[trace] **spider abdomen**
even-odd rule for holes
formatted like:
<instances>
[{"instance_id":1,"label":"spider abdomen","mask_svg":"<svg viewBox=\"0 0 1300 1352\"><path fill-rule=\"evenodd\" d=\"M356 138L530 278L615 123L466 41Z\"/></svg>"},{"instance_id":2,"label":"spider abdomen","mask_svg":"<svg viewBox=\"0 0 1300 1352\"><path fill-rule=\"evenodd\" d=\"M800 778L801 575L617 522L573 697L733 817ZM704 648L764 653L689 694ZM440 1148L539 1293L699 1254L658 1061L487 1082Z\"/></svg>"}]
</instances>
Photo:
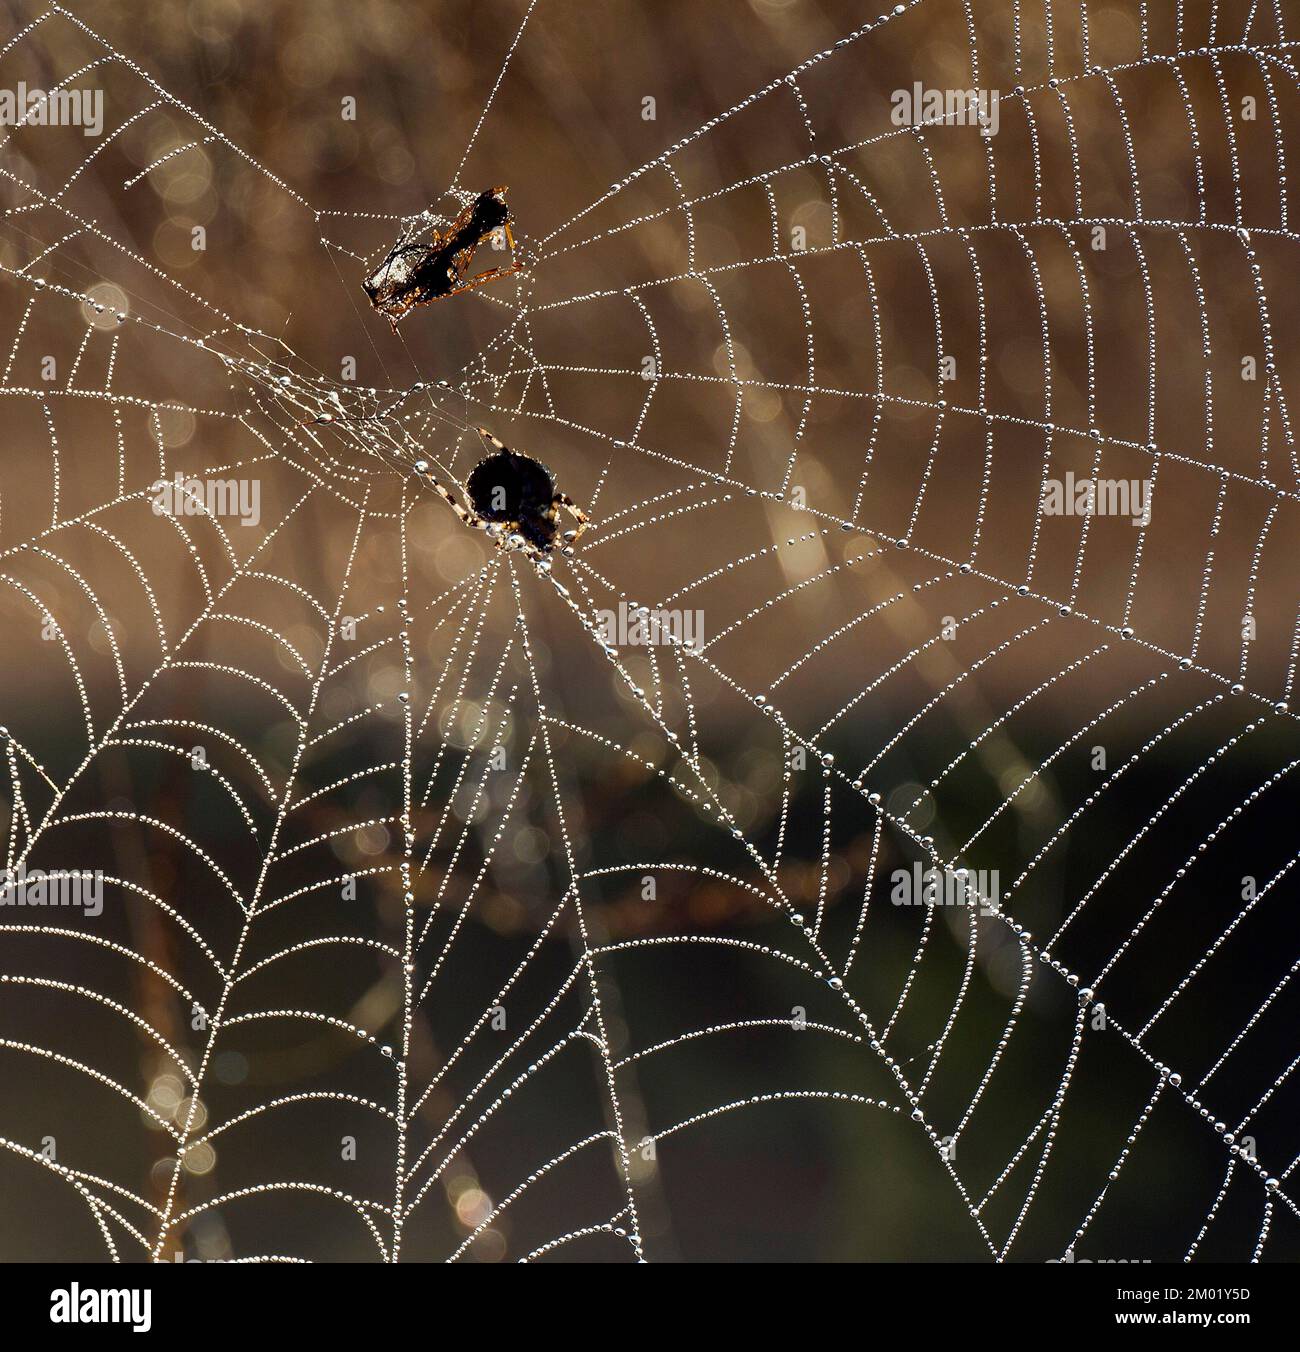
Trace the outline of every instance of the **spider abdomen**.
<instances>
[{"instance_id":1,"label":"spider abdomen","mask_svg":"<svg viewBox=\"0 0 1300 1352\"><path fill-rule=\"evenodd\" d=\"M530 543L542 549L550 548L556 532L554 509L555 481L551 471L539 461L507 449L502 449L480 461L470 474L466 486L471 505L476 514L486 521L509 524Z\"/></svg>"}]
</instances>

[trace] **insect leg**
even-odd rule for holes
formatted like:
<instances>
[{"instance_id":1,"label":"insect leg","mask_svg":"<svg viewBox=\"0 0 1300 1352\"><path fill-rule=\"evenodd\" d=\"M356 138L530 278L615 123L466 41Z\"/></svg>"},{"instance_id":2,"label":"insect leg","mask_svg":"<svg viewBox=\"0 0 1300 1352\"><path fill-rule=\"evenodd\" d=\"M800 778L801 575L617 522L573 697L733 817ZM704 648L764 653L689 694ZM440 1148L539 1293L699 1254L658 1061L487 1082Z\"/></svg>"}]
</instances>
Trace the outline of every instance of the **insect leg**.
<instances>
[{"instance_id":1,"label":"insect leg","mask_svg":"<svg viewBox=\"0 0 1300 1352\"><path fill-rule=\"evenodd\" d=\"M445 293L445 297L439 298L447 298L470 291L490 281L519 272L525 271L522 265L512 265L495 269L479 274L468 281L460 283Z\"/></svg>"}]
</instances>

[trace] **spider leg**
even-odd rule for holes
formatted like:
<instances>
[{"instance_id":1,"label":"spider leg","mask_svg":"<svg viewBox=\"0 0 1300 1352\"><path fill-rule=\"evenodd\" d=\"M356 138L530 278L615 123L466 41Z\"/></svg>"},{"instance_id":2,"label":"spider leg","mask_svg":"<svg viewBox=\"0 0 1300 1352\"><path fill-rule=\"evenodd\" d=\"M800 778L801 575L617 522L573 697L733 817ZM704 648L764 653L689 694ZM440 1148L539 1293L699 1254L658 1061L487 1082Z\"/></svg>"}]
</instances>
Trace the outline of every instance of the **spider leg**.
<instances>
[{"instance_id":1,"label":"spider leg","mask_svg":"<svg viewBox=\"0 0 1300 1352\"><path fill-rule=\"evenodd\" d=\"M472 529L487 529L484 521L457 501L452 492L426 469L421 475L425 482L435 490L448 504L461 522Z\"/></svg>"},{"instance_id":2,"label":"spider leg","mask_svg":"<svg viewBox=\"0 0 1300 1352\"><path fill-rule=\"evenodd\" d=\"M481 426L474 429L484 441L499 451L508 449L504 443L486 428Z\"/></svg>"},{"instance_id":3,"label":"spider leg","mask_svg":"<svg viewBox=\"0 0 1300 1352\"><path fill-rule=\"evenodd\" d=\"M590 518L587 513L574 502L567 494L557 493L554 500L560 506L564 507L577 522L577 527L574 531L565 533L569 545L575 543L590 525Z\"/></svg>"}]
</instances>

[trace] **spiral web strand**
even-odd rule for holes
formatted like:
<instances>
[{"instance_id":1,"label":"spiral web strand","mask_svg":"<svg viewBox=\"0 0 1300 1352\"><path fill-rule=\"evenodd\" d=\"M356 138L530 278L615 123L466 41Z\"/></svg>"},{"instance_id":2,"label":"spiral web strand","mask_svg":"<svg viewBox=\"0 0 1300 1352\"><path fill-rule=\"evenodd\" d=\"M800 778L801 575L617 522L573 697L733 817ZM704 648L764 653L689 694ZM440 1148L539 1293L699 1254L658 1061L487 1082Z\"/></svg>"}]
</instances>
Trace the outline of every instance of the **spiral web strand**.
<instances>
[{"instance_id":1,"label":"spiral web strand","mask_svg":"<svg viewBox=\"0 0 1300 1352\"><path fill-rule=\"evenodd\" d=\"M1292 698L1300 631L1294 545L1300 473L1290 419L1288 148L1300 101L1284 3L1128 4L1104 37L1098 5L913 1L851 27L570 208L530 221L504 148L518 68L555 19L535 0L515 13L447 195L418 220L446 224L484 181L511 182L521 275L409 316L396 339L360 307L359 281L413 217L317 207L65 6L34 12L0 46L0 70L55 69L60 86L108 85L104 137L21 125L3 130L2 384L12 446L0 503L5 634L24 675L6 718L9 869L102 870L104 915L7 910L0 990L5 1182L54 1216L61 1256L143 1258L656 1258L683 1249L674 1205L692 1188L706 1234L737 1150L814 1156L826 1121L900 1175L849 1198L887 1238L905 1210L927 1257L1271 1258L1295 1253L1294 834L1286 829L1300 749ZM197 153L300 229L347 338L372 345L384 383L350 383L118 236L116 205ZM413 469L421 459L462 496L480 425L549 465L594 522L573 553L545 563L479 546ZM960 48L967 88L1001 88L998 134L942 116L893 126L888 91L947 82L909 55L921 23ZM157 514L154 485L176 473L260 482L262 517L250 530L206 508ZM1064 474L1149 482L1146 518L1045 515L1044 489ZM116 149L163 111L184 134L162 156L104 187ZM894 906L892 877L968 869L960 905ZM422 334L465 323L472 349L452 367L425 353ZM650 643L614 642L601 615L642 612ZM699 610L708 626L688 642L662 616ZM0 1202L11 1247L30 1222ZM738 1240L722 1218L703 1252Z\"/></svg>"}]
</instances>

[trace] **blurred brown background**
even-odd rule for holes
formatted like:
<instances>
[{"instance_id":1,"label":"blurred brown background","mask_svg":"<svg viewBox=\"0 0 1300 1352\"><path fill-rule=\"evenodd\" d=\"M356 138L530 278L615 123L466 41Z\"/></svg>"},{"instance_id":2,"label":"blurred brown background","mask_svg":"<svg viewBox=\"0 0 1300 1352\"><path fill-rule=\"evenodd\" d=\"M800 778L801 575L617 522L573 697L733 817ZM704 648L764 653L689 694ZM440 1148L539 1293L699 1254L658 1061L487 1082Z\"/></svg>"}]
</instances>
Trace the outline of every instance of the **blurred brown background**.
<instances>
[{"instance_id":1,"label":"blurred brown background","mask_svg":"<svg viewBox=\"0 0 1300 1352\"><path fill-rule=\"evenodd\" d=\"M1103 967L1202 839L1297 755L1293 716L1277 713L1294 668L1296 468L1284 409L1294 374L1291 238L1280 172L1297 114L1272 15L1255 16L1251 52L1233 52L1251 5L1125 5L1051 6L981 3L974 20L980 85L1002 90L1001 127L987 149L971 127L899 133L889 119L894 89L973 84L965 7L930 0L779 84L872 16L852 3L541 3L528 21L468 156L461 160L527 9L523 4L78 4L44 19L0 60L0 79L46 88L75 71L106 95L104 144L69 129L19 128L4 142L0 268L7 431L0 518L13 661L0 674L4 722L54 783L78 777L32 860L114 870L103 924L67 922L145 955L155 970L31 926L4 969L112 994L198 1066L190 996L211 1010L223 984L179 916L227 963L242 930L235 896L298 897L260 917L243 965L344 932L373 947L304 949L249 980L234 1008L318 1010L375 1034L375 1046L307 1021L249 1021L222 1031L199 1093L210 1127L288 1093L351 1094L390 1107L403 1000L402 943L399 595L411 604L417 855L418 984L433 983L412 1029L411 1082L439 1081L413 1125L411 1155L438 1143L411 1190L451 1151L404 1237L407 1257L445 1257L528 1172L611 1121L591 1044L572 1044L464 1145L450 1149L505 1083L582 1019L589 992L566 982L581 946L562 840L572 839L593 943L697 939L611 953L598 964L630 1142L749 1095L827 1090L897 1100L897 1089L785 920L774 919L752 857L668 780L693 778L557 595L525 567L518 574L534 663L523 662L510 582L435 498L414 502L401 463L429 454L463 480L478 446L408 393L400 428L301 426L332 389L351 411L373 409L363 392L447 379L439 408L543 459L596 521L568 587L585 609L627 601L703 609L711 668L628 651L623 661L745 834L769 860L838 963L850 951L869 877L873 901L848 988L879 1028L909 991L888 1045L911 1077L947 1039L925 1102L940 1135L955 1128L991 1063L1019 991L1020 951L997 921L968 926L890 907L887 874L918 859L917 833L1012 882L1033 864L1010 912L1042 938L1089 897L1055 956L1086 980ZM931 1147L904 1114L796 1097L727 1113L665 1138L633 1172L649 1258L980 1258L989 1252ZM1199 1080L1288 970L1295 934L1285 873L1141 1052L1119 1039L1088 1039L1046 1176L1011 1258L1060 1256L1152 1091L1151 1057ZM1 990L9 1137L163 1203L170 1165L163 1128L27 1044L98 1065L175 1126L190 1090L148 1034L66 990L28 984ZM374 1257L371 1237L344 1203L278 1194L206 1205L274 1177L392 1201L392 1121L319 1098L234 1127L185 1169L182 1206L202 1209L164 1247L202 1256ZM1293 800L1283 777L1222 833L1117 968L1106 1005L1135 1034L1241 909L1241 879L1287 868ZM453 215L463 191L508 184L524 275L410 315L396 337L366 306L359 282L416 211ZM1228 1157L1200 1114L1168 1094L1087 1235L1103 1256L1181 1258L1220 1187ZM954 1162L979 1199L1053 1101L1070 1050L1075 994L1037 965L1024 1010ZM512 1258L620 1209L618 1167L602 1142L531 1189L467 1249L476 1259ZM0 1251L6 1258L103 1256L83 1204L27 1159L0 1161ZM176 471L258 478L260 525L175 530L148 511L147 485ZM1052 473L1157 479L1151 522L1081 522L1035 512L1047 453ZM1292 1060L1288 986L1205 1100L1235 1123ZM890 823L837 778L824 868L824 782L815 761L786 775L789 749L755 692L883 799ZM1249 1258L1263 1199L1252 1175L1229 1190L1205 1253ZM544 726L555 744L560 803L537 750L515 793L471 794L494 744L518 767ZM1294 1095L1284 1082L1258 1126L1260 1155L1279 1171L1294 1157ZM527 957L507 1005L511 1038L541 1016L538 1037L501 1070L502 1041L477 1023ZM983 1216L1004 1237L1033 1174L1036 1146ZM296 760L298 723L328 653L310 732L355 720ZM50 783L26 764L14 772L33 820L51 803ZM355 657L297 588L360 625ZM628 1246L595 1234L555 1256L622 1258ZM197 741L252 822L184 756ZM1267 1257L1295 1255L1294 1221L1279 1210ZM716 1025L766 1022L642 1056L663 1041ZM796 1007L847 1036L773 1027ZM260 868L284 794L293 806L267 877ZM134 726L78 768L128 702ZM349 869L364 876L355 902L323 884ZM737 938L791 955L789 964L715 942ZM11 5L3 41L43 13ZM698 127L766 90L700 138ZM50 614L68 645L40 639Z\"/></svg>"}]
</instances>

